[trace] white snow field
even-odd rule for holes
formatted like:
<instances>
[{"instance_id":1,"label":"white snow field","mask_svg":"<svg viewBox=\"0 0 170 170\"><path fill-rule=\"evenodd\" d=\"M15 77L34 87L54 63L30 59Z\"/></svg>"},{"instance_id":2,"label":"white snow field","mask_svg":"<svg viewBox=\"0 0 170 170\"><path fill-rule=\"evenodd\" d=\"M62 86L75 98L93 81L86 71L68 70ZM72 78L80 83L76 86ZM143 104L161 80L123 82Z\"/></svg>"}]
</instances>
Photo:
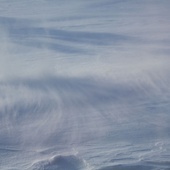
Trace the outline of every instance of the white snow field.
<instances>
[{"instance_id":1,"label":"white snow field","mask_svg":"<svg viewBox=\"0 0 170 170\"><path fill-rule=\"evenodd\" d=\"M170 170L170 65L170 0L164 0L0 0L0 170Z\"/></svg>"}]
</instances>

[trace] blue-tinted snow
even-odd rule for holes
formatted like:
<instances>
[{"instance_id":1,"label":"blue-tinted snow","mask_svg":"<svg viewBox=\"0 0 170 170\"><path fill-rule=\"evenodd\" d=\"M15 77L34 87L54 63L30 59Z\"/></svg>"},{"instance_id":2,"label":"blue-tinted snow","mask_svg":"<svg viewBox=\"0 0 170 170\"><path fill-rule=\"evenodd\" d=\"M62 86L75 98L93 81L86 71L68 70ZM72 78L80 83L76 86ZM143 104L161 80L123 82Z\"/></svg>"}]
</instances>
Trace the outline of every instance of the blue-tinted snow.
<instances>
[{"instance_id":1,"label":"blue-tinted snow","mask_svg":"<svg viewBox=\"0 0 170 170\"><path fill-rule=\"evenodd\" d=\"M7 170L135 170L168 170L170 166L170 99L169 56L170 52L169 48L170 42L169 33L170 27L169 12L170 2L166 0L67 0L14 0L0 0L0 7L0 137L0 169Z\"/></svg>"}]
</instances>

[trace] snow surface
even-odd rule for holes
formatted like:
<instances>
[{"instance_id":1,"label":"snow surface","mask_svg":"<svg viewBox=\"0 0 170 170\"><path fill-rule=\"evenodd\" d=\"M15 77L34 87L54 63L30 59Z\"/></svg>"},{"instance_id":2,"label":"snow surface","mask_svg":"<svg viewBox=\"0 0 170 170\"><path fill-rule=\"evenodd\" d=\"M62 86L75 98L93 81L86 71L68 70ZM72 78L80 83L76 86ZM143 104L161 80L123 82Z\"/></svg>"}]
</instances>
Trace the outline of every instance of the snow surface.
<instances>
[{"instance_id":1,"label":"snow surface","mask_svg":"<svg viewBox=\"0 0 170 170\"><path fill-rule=\"evenodd\" d=\"M28 0L0 0L0 7L0 137L0 169L5 170L170 170L170 80L169 76L170 70L169 64L170 46L170 1L166 0Z\"/></svg>"}]
</instances>

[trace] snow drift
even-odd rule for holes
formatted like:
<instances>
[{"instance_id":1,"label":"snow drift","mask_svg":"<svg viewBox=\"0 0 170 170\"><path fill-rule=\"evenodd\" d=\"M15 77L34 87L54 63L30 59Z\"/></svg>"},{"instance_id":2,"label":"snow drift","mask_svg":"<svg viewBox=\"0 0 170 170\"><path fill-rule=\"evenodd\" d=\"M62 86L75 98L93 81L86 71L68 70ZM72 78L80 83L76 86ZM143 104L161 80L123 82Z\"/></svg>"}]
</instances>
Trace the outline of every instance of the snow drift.
<instances>
[{"instance_id":1,"label":"snow drift","mask_svg":"<svg viewBox=\"0 0 170 170\"><path fill-rule=\"evenodd\" d=\"M75 0L70 1L50 0L19 1L1 0L0 5L0 131L0 169L7 170L107 170L115 169L120 170L136 169L140 170L161 169L169 170L170 164L170 128L169 124L170 118L169 113L170 109L169 46L169 31L170 27L169 16L169 2L165 0L142 0L95 0L91 1Z\"/></svg>"}]
</instances>

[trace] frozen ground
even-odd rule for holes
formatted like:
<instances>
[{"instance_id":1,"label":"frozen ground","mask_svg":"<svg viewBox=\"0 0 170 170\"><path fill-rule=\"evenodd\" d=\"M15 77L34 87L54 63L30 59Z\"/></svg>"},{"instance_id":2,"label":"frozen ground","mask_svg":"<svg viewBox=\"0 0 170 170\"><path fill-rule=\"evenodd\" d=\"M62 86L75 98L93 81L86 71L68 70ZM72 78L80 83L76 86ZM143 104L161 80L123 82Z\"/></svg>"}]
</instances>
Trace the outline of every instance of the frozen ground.
<instances>
[{"instance_id":1,"label":"frozen ground","mask_svg":"<svg viewBox=\"0 0 170 170\"><path fill-rule=\"evenodd\" d=\"M5 170L170 170L170 77L169 57L170 53L170 1L166 0L28 0L0 0L0 7L0 137L0 169Z\"/></svg>"}]
</instances>

